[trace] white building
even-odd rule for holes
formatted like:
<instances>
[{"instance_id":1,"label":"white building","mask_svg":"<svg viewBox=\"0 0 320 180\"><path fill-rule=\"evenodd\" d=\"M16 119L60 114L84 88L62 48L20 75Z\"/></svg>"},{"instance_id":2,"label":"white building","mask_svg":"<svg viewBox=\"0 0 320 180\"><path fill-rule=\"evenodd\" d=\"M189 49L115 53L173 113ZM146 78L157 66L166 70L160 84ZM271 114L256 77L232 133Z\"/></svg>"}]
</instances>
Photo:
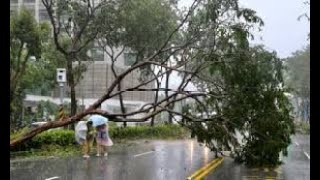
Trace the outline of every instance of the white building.
<instances>
[{"instance_id":1,"label":"white building","mask_svg":"<svg viewBox=\"0 0 320 180\"><path fill-rule=\"evenodd\" d=\"M45 8L43 5L41 0L10 0L10 15L11 15L15 12L19 11L19 9L23 6L25 6L34 16L37 22L48 21L49 19L49 17Z\"/></svg>"}]
</instances>

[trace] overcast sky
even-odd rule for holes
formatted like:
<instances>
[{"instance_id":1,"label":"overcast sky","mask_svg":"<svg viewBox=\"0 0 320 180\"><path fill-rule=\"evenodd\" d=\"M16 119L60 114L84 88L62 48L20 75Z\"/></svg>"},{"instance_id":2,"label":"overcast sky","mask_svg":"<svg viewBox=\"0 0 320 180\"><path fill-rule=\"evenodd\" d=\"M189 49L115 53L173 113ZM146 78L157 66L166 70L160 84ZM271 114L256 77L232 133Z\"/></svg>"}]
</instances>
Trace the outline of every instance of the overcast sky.
<instances>
[{"instance_id":1,"label":"overcast sky","mask_svg":"<svg viewBox=\"0 0 320 180\"><path fill-rule=\"evenodd\" d=\"M310 12L309 8L310 7L302 3L306 0L239 0L241 7L245 7L253 9L257 12L258 16L262 18L265 24L263 28L262 32L258 32L254 33L256 37L253 43L258 43L263 44L270 50L274 50L278 53L279 57L284 58L290 56L294 51L298 50L307 45L307 36L310 30L310 24L306 19L302 19L299 22L297 19L302 13ZM185 6L189 7L194 0L180 0L180 7Z\"/></svg>"}]
</instances>

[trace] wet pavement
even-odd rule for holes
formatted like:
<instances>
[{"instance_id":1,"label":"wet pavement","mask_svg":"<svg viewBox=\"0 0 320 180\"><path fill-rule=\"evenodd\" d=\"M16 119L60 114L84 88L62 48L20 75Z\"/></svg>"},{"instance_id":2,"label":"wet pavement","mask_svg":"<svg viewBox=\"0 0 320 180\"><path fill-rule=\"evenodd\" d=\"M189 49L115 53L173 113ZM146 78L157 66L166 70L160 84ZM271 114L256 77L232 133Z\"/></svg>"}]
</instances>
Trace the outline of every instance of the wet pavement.
<instances>
[{"instance_id":1,"label":"wet pavement","mask_svg":"<svg viewBox=\"0 0 320 180\"><path fill-rule=\"evenodd\" d=\"M93 180L161 180L184 180L199 168L213 160L213 153L209 149L199 145L196 141L190 140L182 141L153 141L127 145L111 148L108 157L98 157L92 156L86 160L81 157L55 158L44 158L36 160L12 160L10 163L10 172L11 180Z\"/></svg>"},{"instance_id":2,"label":"wet pavement","mask_svg":"<svg viewBox=\"0 0 320 180\"><path fill-rule=\"evenodd\" d=\"M286 179L299 180L310 180L310 136L308 135L298 135L292 138L292 144L289 148L289 152L288 156L284 160L285 164L282 169L283 171L283 175L284 175Z\"/></svg>"},{"instance_id":3,"label":"wet pavement","mask_svg":"<svg viewBox=\"0 0 320 180\"><path fill-rule=\"evenodd\" d=\"M275 169L268 169L248 168L243 165L236 164L231 158L225 158L224 162L213 172L208 175L205 179L210 180L257 180L310 180L310 135L297 135L292 137L292 144L288 148L288 156L283 158L284 164L279 167Z\"/></svg>"},{"instance_id":4,"label":"wet pavement","mask_svg":"<svg viewBox=\"0 0 320 180\"><path fill-rule=\"evenodd\" d=\"M49 158L34 160L12 160L10 163L10 174L12 180L114 180L183 180L187 177L206 164L213 160L213 153L209 149L199 145L196 141L190 140L185 140L181 141L155 141L134 143L111 147L108 158L92 156L90 159L86 160L81 157L57 158ZM310 180L310 136L306 135L297 135L292 137L292 143L288 149L288 156L283 159L284 164L275 169L250 169L242 165L234 163L233 159L226 157L223 163L214 171L208 175L205 179L212 180L277 180L283 179L288 180Z\"/></svg>"}]
</instances>

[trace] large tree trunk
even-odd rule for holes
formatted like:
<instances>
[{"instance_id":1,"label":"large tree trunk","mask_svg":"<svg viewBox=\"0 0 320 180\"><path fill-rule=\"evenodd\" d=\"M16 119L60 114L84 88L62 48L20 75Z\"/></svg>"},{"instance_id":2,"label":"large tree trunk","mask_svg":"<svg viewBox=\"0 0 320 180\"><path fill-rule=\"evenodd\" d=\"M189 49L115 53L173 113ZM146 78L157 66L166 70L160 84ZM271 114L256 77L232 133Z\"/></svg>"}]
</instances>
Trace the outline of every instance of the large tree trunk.
<instances>
[{"instance_id":1,"label":"large tree trunk","mask_svg":"<svg viewBox=\"0 0 320 180\"><path fill-rule=\"evenodd\" d=\"M77 112L76 96L75 87L74 77L72 72L73 68L72 61L73 60L69 59L67 64L69 65L67 65L68 83L70 88L71 104L71 113L70 115L72 116L76 114Z\"/></svg>"},{"instance_id":2,"label":"large tree trunk","mask_svg":"<svg viewBox=\"0 0 320 180\"><path fill-rule=\"evenodd\" d=\"M67 60L67 74L68 84L70 88L71 107L70 110L71 108L70 116L74 116L77 112L77 106L76 97L75 84L73 72L73 66L72 64L73 56L69 56ZM72 126L69 126L70 129L74 129L74 124L70 125Z\"/></svg>"},{"instance_id":3,"label":"large tree trunk","mask_svg":"<svg viewBox=\"0 0 320 180\"><path fill-rule=\"evenodd\" d=\"M171 70L168 70L166 73L166 84L165 88L168 89L169 89L169 79L171 72ZM168 120L169 124L172 124L172 116L170 112L168 115ZM165 98L168 98L169 94L168 95L168 91L165 91Z\"/></svg>"},{"instance_id":4,"label":"large tree trunk","mask_svg":"<svg viewBox=\"0 0 320 180\"><path fill-rule=\"evenodd\" d=\"M158 90L160 87L160 82L157 77L156 82L157 86L157 90L155 96L154 104L156 104L158 101L158 97L159 91ZM155 116L154 115L151 119L151 124L150 124L153 128L154 124ZM152 69L152 73L155 78L157 76ZM154 107L154 112L156 109L156 107Z\"/></svg>"},{"instance_id":5,"label":"large tree trunk","mask_svg":"<svg viewBox=\"0 0 320 180\"><path fill-rule=\"evenodd\" d=\"M121 111L124 115L126 112L124 105L123 100L122 94L119 94L119 98ZM121 81L118 85L117 89L119 90L117 91L121 91ZM126 127L127 127L127 122L123 122L123 126ZM124 118L126 118L125 115Z\"/></svg>"}]
</instances>

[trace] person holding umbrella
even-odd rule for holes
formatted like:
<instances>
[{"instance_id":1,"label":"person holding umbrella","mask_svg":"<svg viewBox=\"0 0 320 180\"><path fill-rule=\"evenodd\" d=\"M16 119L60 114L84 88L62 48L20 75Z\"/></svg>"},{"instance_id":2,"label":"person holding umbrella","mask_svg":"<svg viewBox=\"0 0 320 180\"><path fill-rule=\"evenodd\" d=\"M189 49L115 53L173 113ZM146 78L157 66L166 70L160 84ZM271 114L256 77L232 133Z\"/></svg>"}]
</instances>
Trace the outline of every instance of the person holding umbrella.
<instances>
[{"instance_id":1,"label":"person holding umbrella","mask_svg":"<svg viewBox=\"0 0 320 180\"><path fill-rule=\"evenodd\" d=\"M75 128L75 132L76 140L78 143L82 145L83 155L84 158L88 158L90 157L89 154L96 133L92 125L93 124L92 121L80 121Z\"/></svg>"},{"instance_id":2,"label":"person holding umbrella","mask_svg":"<svg viewBox=\"0 0 320 180\"><path fill-rule=\"evenodd\" d=\"M96 127L97 133L96 139L97 147L97 156L102 156L100 155L106 156L108 155L107 150L107 146L112 146L113 144L113 143L110 137L109 138L108 125L107 126L108 119L102 116L98 115L94 115L89 118L89 121L92 121L94 127Z\"/></svg>"}]
</instances>

